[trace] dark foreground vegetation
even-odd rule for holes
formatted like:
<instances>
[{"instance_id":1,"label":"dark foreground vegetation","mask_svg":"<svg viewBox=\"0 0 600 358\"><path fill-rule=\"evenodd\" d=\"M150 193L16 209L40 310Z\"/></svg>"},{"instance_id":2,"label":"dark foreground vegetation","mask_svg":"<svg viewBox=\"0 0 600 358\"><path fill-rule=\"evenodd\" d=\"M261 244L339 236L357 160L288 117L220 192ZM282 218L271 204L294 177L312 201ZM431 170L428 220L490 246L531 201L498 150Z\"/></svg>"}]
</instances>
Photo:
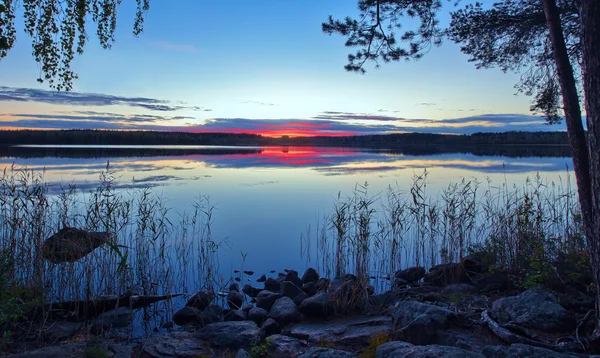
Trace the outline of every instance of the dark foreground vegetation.
<instances>
[{"instance_id":1,"label":"dark foreground vegetation","mask_svg":"<svg viewBox=\"0 0 600 358\"><path fill-rule=\"evenodd\" d=\"M127 192L115 190L115 175L108 168L98 189L83 196L72 186L57 195L49 195L41 174L15 168L0 176L0 351L32 356L138 357L208 356L299 357L401 357L424 356L449 357L568 357L567 352L592 353L599 351L584 338L593 330L594 287L576 197L568 183L549 183L535 177L520 187L496 187L466 180L450 184L438 197L426 194L427 173L415 177L411 188L390 187L388 192L373 196L364 184L347 196L340 196L320 225L302 235L301 249L316 269L306 269L303 275L288 269L279 272L254 272L244 269L242 260L239 271L227 272L219 267L218 252L224 248L211 234L212 206L208 197L199 197L186 212L170 218L161 198L146 190ZM48 240L61 227L75 227L102 235L103 246L96 243L75 258L48 253ZM181 293L187 294L187 300L170 299Z\"/></svg>"}]
</instances>

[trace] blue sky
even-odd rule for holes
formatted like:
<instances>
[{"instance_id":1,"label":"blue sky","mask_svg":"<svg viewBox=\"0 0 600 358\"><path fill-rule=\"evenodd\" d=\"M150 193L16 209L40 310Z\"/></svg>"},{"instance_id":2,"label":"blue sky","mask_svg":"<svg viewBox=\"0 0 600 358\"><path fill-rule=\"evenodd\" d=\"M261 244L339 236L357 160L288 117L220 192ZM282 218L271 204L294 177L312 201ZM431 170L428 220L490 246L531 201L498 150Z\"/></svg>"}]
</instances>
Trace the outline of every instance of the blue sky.
<instances>
[{"instance_id":1,"label":"blue sky","mask_svg":"<svg viewBox=\"0 0 600 358\"><path fill-rule=\"evenodd\" d=\"M0 63L0 128L86 128L187 130L206 131L246 131L258 133L268 127L276 135L285 132L305 134L314 129L327 131L319 134L353 134L404 131L467 133L483 130L563 130L562 126L545 127L541 118L529 116L529 97L514 95L518 74L505 74L496 69L477 70L459 50L458 46L447 41L419 61L391 63L376 69L368 63L366 76L345 72L346 55L353 50L344 48L344 38L322 34L320 25L330 14L337 18L356 14L356 2L348 0L265 0L197 1L189 0L167 1L153 0L145 22L145 31L138 39L131 35L136 2L126 0L119 10L116 41L110 50L101 49L91 27L87 29L90 40L84 54L75 60L74 69L80 76L70 94L50 93L46 84L38 84L39 68L31 56L30 40L23 31L22 18L18 18L18 39L15 47Z\"/></svg>"}]
</instances>

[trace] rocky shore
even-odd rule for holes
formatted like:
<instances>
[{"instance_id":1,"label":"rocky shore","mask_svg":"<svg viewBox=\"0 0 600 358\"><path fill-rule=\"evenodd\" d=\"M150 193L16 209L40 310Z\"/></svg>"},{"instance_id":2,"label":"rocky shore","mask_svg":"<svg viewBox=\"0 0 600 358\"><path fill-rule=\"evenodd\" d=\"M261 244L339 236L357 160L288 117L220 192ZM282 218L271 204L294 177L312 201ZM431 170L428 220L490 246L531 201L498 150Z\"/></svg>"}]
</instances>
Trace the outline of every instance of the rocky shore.
<instances>
[{"instance_id":1,"label":"rocky shore","mask_svg":"<svg viewBox=\"0 0 600 358\"><path fill-rule=\"evenodd\" d=\"M494 270L487 266L481 255L475 254L464 258L460 262L435 266L428 271L421 267L413 267L394 273L391 290L377 294L368 282L350 274L332 279L322 278L316 270L309 269L301 275L293 270L287 270L276 277L260 276L255 285L232 283L223 294L201 289L173 314L173 323L164 325L154 336L142 341L119 342L102 337L111 330L132 324L132 311L127 305L103 313L85 324L73 322L55 322L43 331L49 346L12 355L18 357L234 357L476 357L500 358L521 357L587 357L599 350L585 339L593 327L594 298L587 285L589 279L584 271L576 276L556 270L555 276L548 278L542 288L527 288L517 283L519 274ZM73 337L84 331L89 338L78 341ZM215 297L218 293L223 295L226 306L219 304Z\"/></svg>"}]
</instances>

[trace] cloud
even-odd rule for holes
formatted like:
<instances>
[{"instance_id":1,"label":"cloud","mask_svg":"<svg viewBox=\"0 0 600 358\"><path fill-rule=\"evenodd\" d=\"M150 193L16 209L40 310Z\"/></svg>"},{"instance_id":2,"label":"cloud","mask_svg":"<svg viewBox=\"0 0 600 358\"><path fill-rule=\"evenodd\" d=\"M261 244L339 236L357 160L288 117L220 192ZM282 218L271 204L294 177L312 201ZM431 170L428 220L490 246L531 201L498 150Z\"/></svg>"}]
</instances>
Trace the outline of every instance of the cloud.
<instances>
[{"instance_id":1,"label":"cloud","mask_svg":"<svg viewBox=\"0 0 600 358\"><path fill-rule=\"evenodd\" d=\"M185 105L185 103L179 103L175 104L170 101L143 97L130 97L93 93L71 92L59 92L46 90L26 88L17 88L0 86L0 102L5 101L32 102L62 105L95 106L103 106L122 105L142 108L155 111L174 111L181 110L209 111L211 110L203 107Z\"/></svg>"},{"instance_id":2,"label":"cloud","mask_svg":"<svg viewBox=\"0 0 600 358\"><path fill-rule=\"evenodd\" d=\"M435 106L438 104L431 102L424 102L416 104L416 106L424 106L428 107Z\"/></svg>"},{"instance_id":3,"label":"cloud","mask_svg":"<svg viewBox=\"0 0 600 358\"><path fill-rule=\"evenodd\" d=\"M243 101L240 103L247 104L252 104L262 106L276 106L276 104L268 102L254 101Z\"/></svg>"},{"instance_id":4,"label":"cloud","mask_svg":"<svg viewBox=\"0 0 600 358\"><path fill-rule=\"evenodd\" d=\"M178 52L191 53L196 53L201 52L199 48L193 45L187 44L183 44L175 43L167 41L153 41L152 44L156 47L170 51Z\"/></svg>"}]
</instances>

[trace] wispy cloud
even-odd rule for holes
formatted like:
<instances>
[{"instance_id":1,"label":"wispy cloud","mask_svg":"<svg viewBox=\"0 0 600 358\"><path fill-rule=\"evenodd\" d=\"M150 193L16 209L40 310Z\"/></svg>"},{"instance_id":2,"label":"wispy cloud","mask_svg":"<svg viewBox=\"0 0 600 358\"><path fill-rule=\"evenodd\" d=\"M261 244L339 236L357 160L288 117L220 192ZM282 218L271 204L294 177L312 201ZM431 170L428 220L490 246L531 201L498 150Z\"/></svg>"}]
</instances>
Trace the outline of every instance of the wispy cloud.
<instances>
[{"instance_id":1,"label":"wispy cloud","mask_svg":"<svg viewBox=\"0 0 600 358\"><path fill-rule=\"evenodd\" d=\"M244 101L241 101L241 103L245 104L249 104L263 106L268 106L268 107L272 106L276 106L276 104L274 103L258 101L253 101L248 100Z\"/></svg>"},{"instance_id":2,"label":"wispy cloud","mask_svg":"<svg viewBox=\"0 0 600 358\"><path fill-rule=\"evenodd\" d=\"M111 106L116 105L137 107L155 111L173 111L182 110L205 111L210 111L210 109L197 106L190 106L183 103L172 103L171 101L144 97L130 97L93 93L71 92L59 92L46 90L26 88L17 88L0 86L0 102L6 101L29 102L45 103L49 104L62 105L95 106Z\"/></svg>"},{"instance_id":3,"label":"wispy cloud","mask_svg":"<svg viewBox=\"0 0 600 358\"><path fill-rule=\"evenodd\" d=\"M197 53L202 51L199 48L193 45L187 44L174 43L169 41L162 41L153 41L152 44L156 47L170 51L178 52L193 53Z\"/></svg>"}]
</instances>

